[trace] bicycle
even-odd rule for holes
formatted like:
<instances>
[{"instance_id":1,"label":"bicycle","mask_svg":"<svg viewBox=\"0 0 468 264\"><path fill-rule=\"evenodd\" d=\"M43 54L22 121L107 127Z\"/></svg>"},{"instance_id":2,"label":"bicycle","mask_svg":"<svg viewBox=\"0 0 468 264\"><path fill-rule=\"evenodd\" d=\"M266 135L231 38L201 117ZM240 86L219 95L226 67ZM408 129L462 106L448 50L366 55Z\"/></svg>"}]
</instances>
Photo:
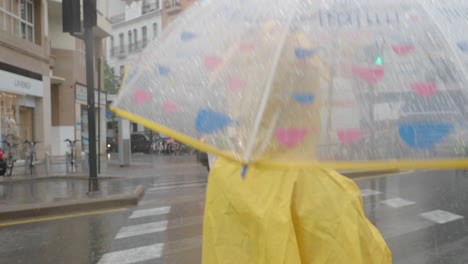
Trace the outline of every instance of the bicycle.
<instances>
[{"instance_id":1,"label":"bicycle","mask_svg":"<svg viewBox=\"0 0 468 264\"><path fill-rule=\"evenodd\" d=\"M76 142L80 141L78 140L73 140L67 139L63 142L67 142L68 144L69 150L66 154L67 159L67 163L69 161L71 165L72 170L77 167L77 165L75 161L75 148Z\"/></svg>"},{"instance_id":2,"label":"bicycle","mask_svg":"<svg viewBox=\"0 0 468 264\"><path fill-rule=\"evenodd\" d=\"M14 159L14 155L13 148L17 146L19 144L15 144L8 141L6 141L2 142L6 144L6 149L8 153L8 154L5 160L6 164L6 169L5 176L11 176L14 167L14 163L17 161Z\"/></svg>"},{"instance_id":3,"label":"bicycle","mask_svg":"<svg viewBox=\"0 0 468 264\"><path fill-rule=\"evenodd\" d=\"M25 154L26 158L25 161L25 167L26 171L28 168L30 172L31 177L32 176L34 167L34 162L36 158L36 151L35 149L36 145L40 142L36 141L32 141L26 140L23 142L28 145L28 149Z\"/></svg>"}]
</instances>

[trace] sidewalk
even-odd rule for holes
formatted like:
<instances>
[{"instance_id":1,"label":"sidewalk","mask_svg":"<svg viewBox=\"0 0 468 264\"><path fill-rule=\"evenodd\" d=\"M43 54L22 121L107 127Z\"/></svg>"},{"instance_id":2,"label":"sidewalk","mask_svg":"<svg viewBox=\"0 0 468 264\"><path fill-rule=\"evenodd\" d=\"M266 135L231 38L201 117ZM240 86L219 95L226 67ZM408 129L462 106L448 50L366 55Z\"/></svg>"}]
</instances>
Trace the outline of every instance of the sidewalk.
<instances>
[{"instance_id":1,"label":"sidewalk","mask_svg":"<svg viewBox=\"0 0 468 264\"><path fill-rule=\"evenodd\" d=\"M200 173L207 173L203 167L196 162L196 158L191 156L165 156L134 154L131 166L121 168L116 154L101 159L101 174L98 175L100 192L91 196L87 195L89 174L86 169L79 164L76 172L67 173L64 161L55 159L47 171L45 164L38 164L34 169L33 175L24 175L24 168L17 166L12 177L0 177L0 221L5 220L53 214L61 214L73 211L89 210L132 205L136 205L143 194L145 186L154 184L159 177L171 175L184 175L188 169L200 171Z\"/></svg>"}]
</instances>

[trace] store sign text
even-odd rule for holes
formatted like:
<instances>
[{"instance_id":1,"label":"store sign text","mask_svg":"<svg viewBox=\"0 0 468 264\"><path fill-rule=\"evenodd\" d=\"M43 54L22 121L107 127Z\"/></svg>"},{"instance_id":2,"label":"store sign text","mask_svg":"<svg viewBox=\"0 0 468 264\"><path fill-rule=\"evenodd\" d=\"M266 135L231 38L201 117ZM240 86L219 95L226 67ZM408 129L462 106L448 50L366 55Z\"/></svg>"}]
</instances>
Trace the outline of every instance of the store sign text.
<instances>
[{"instance_id":1,"label":"store sign text","mask_svg":"<svg viewBox=\"0 0 468 264\"><path fill-rule=\"evenodd\" d=\"M17 94L28 95L38 97L43 97L43 83L42 81L30 78L24 76L9 72L0 70L0 80L2 80L0 83L0 91L3 91Z\"/></svg>"}]
</instances>

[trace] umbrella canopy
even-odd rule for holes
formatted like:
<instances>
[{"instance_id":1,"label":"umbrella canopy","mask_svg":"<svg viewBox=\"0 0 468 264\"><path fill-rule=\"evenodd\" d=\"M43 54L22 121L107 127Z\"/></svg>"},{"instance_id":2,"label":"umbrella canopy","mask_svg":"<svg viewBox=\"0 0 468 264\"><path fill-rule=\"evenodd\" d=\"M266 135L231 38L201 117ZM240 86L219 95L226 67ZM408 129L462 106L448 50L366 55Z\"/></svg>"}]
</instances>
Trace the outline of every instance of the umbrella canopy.
<instances>
[{"instance_id":1,"label":"umbrella canopy","mask_svg":"<svg viewBox=\"0 0 468 264\"><path fill-rule=\"evenodd\" d=\"M468 73L459 54L464 48L463 42L451 36L453 31L445 26L444 15L436 15L435 3L418 1L350 0L323 1L315 0L258 0L254 1L240 0L200 0L168 28L162 38L152 42L131 68L124 81L122 91L111 109L123 116L202 150L246 163L255 162L283 166L323 166L336 168L387 167L455 167L468 166L467 160L455 151L461 135L466 134ZM463 9L461 2L454 1Z\"/></svg>"}]
</instances>

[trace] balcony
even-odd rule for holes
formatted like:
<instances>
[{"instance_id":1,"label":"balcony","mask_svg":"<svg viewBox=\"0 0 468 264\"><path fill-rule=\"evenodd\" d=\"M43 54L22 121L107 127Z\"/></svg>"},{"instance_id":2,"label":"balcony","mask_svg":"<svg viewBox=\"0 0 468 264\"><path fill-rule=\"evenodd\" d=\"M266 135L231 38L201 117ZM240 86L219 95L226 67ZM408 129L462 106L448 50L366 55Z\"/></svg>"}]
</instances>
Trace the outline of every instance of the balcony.
<instances>
[{"instance_id":1,"label":"balcony","mask_svg":"<svg viewBox=\"0 0 468 264\"><path fill-rule=\"evenodd\" d=\"M168 14L177 12L181 10L181 1L179 0L165 0L164 2L164 6L165 10Z\"/></svg>"},{"instance_id":2,"label":"balcony","mask_svg":"<svg viewBox=\"0 0 468 264\"><path fill-rule=\"evenodd\" d=\"M121 13L121 14L110 17L110 19L109 19L112 24L114 24L125 21L125 13Z\"/></svg>"},{"instance_id":3,"label":"balcony","mask_svg":"<svg viewBox=\"0 0 468 264\"><path fill-rule=\"evenodd\" d=\"M155 11L159 11L160 10L159 1L158 1L155 3L147 4L142 6L142 15L144 15Z\"/></svg>"},{"instance_id":4,"label":"balcony","mask_svg":"<svg viewBox=\"0 0 468 264\"><path fill-rule=\"evenodd\" d=\"M117 58L122 59L129 55L141 52L147 45L148 44L148 40L142 40L135 43L132 43L128 45L112 47L111 49L111 53L110 54L111 58Z\"/></svg>"}]
</instances>

